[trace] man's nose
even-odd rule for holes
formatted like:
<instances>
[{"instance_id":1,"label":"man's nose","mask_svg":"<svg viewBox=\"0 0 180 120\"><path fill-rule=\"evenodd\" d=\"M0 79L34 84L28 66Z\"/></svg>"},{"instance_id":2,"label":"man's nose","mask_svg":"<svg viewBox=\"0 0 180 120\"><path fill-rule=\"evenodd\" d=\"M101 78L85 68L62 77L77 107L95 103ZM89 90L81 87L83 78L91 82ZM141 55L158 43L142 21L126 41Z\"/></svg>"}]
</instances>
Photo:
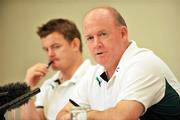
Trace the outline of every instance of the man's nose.
<instances>
[{"instance_id":1,"label":"man's nose","mask_svg":"<svg viewBox=\"0 0 180 120\"><path fill-rule=\"evenodd\" d=\"M55 55L55 52L51 49L49 49L48 52L48 56L51 57Z\"/></svg>"},{"instance_id":2,"label":"man's nose","mask_svg":"<svg viewBox=\"0 0 180 120\"><path fill-rule=\"evenodd\" d=\"M95 47L99 47L102 46L102 43L99 37L97 36L95 37L94 38L94 45Z\"/></svg>"}]
</instances>

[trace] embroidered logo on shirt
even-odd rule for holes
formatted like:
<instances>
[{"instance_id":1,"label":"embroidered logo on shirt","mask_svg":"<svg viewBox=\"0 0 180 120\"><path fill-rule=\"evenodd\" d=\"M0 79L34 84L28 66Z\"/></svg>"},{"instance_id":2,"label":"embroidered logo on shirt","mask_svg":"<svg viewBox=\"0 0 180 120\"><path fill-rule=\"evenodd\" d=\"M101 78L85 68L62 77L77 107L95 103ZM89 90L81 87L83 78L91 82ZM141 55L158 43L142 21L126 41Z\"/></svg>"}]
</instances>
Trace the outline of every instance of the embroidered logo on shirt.
<instances>
[{"instance_id":1,"label":"embroidered logo on shirt","mask_svg":"<svg viewBox=\"0 0 180 120\"><path fill-rule=\"evenodd\" d=\"M99 80L99 78L97 76L96 79L100 87L101 87L101 84L102 80Z\"/></svg>"}]
</instances>

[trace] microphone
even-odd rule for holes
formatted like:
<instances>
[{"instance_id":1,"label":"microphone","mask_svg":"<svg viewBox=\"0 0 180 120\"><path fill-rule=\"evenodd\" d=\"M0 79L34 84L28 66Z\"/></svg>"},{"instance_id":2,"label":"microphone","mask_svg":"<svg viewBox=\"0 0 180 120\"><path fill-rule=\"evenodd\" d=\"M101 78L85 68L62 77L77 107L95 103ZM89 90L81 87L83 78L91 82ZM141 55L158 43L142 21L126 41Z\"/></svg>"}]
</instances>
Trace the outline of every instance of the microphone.
<instances>
[{"instance_id":1,"label":"microphone","mask_svg":"<svg viewBox=\"0 0 180 120\"><path fill-rule=\"evenodd\" d=\"M0 118L4 120L5 120L4 115L8 109L9 111L11 110L19 107L24 104L28 102L30 98L40 92L40 90L41 89L37 88L31 91L29 86L25 83L21 83L17 82L18 83L12 83L2 86L0 86Z\"/></svg>"},{"instance_id":2,"label":"microphone","mask_svg":"<svg viewBox=\"0 0 180 120\"><path fill-rule=\"evenodd\" d=\"M0 95L0 97L2 97L8 94L8 92L1 92Z\"/></svg>"}]
</instances>

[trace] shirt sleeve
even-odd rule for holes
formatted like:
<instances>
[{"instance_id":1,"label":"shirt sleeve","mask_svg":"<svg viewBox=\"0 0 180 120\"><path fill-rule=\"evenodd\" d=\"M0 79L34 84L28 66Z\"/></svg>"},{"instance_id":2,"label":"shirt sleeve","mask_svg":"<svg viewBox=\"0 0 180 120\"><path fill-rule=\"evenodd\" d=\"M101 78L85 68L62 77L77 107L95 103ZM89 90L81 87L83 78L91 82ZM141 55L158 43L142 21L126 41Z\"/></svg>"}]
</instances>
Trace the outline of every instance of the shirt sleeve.
<instances>
[{"instance_id":1,"label":"shirt sleeve","mask_svg":"<svg viewBox=\"0 0 180 120\"><path fill-rule=\"evenodd\" d=\"M50 88L46 83L43 83L43 84L40 89L41 90L40 93L39 92L36 96L35 105L37 107L44 107L45 101L47 100L47 96L49 95L47 95Z\"/></svg>"},{"instance_id":2,"label":"shirt sleeve","mask_svg":"<svg viewBox=\"0 0 180 120\"><path fill-rule=\"evenodd\" d=\"M145 61L143 61L133 62L133 63L126 66L128 68L126 72L125 71L124 76L123 78L121 92L120 92L118 100L134 100L139 102L144 105L145 109L144 113L147 109L148 108L157 103L162 99L165 93L165 79L160 67L158 64L158 62L154 62L149 60Z\"/></svg>"}]
</instances>

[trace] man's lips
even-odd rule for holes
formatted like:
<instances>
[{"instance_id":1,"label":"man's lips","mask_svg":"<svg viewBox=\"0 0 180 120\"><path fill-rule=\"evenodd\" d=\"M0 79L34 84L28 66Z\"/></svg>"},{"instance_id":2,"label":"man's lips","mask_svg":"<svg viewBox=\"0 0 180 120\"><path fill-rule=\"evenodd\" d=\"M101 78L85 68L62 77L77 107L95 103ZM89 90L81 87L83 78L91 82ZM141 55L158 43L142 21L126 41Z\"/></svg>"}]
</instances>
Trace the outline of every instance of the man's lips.
<instances>
[{"instance_id":1,"label":"man's lips","mask_svg":"<svg viewBox=\"0 0 180 120\"><path fill-rule=\"evenodd\" d=\"M51 65L55 64L58 60L59 59L51 59L50 62L52 62Z\"/></svg>"},{"instance_id":2,"label":"man's lips","mask_svg":"<svg viewBox=\"0 0 180 120\"><path fill-rule=\"evenodd\" d=\"M96 56L102 55L106 52L98 52L97 51Z\"/></svg>"},{"instance_id":3,"label":"man's lips","mask_svg":"<svg viewBox=\"0 0 180 120\"><path fill-rule=\"evenodd\" d=\"M98 54L97 52L95 56L98 58L101 58L105 56L105 53L103 52L98 52Z\"/></svg>"},{"instance_id":4,"label":"man's lips","mask_svg":"<svg viewBox=\"0 0 180 120\"><path fill-rule=\"evenodd\" d=\"M57 58L53 58L48 61L53 61L54 62L60 60Z\"/></svg>"},{"instance_id":5,"label":"man's lips","mask_svg":"<svg viewBox=\"0 0 180 120\"><path fill-rule=\"evenodd\" d=\"M95 55L100 55L104 53L98 53Z\"/></svg>"}]
</instances>

